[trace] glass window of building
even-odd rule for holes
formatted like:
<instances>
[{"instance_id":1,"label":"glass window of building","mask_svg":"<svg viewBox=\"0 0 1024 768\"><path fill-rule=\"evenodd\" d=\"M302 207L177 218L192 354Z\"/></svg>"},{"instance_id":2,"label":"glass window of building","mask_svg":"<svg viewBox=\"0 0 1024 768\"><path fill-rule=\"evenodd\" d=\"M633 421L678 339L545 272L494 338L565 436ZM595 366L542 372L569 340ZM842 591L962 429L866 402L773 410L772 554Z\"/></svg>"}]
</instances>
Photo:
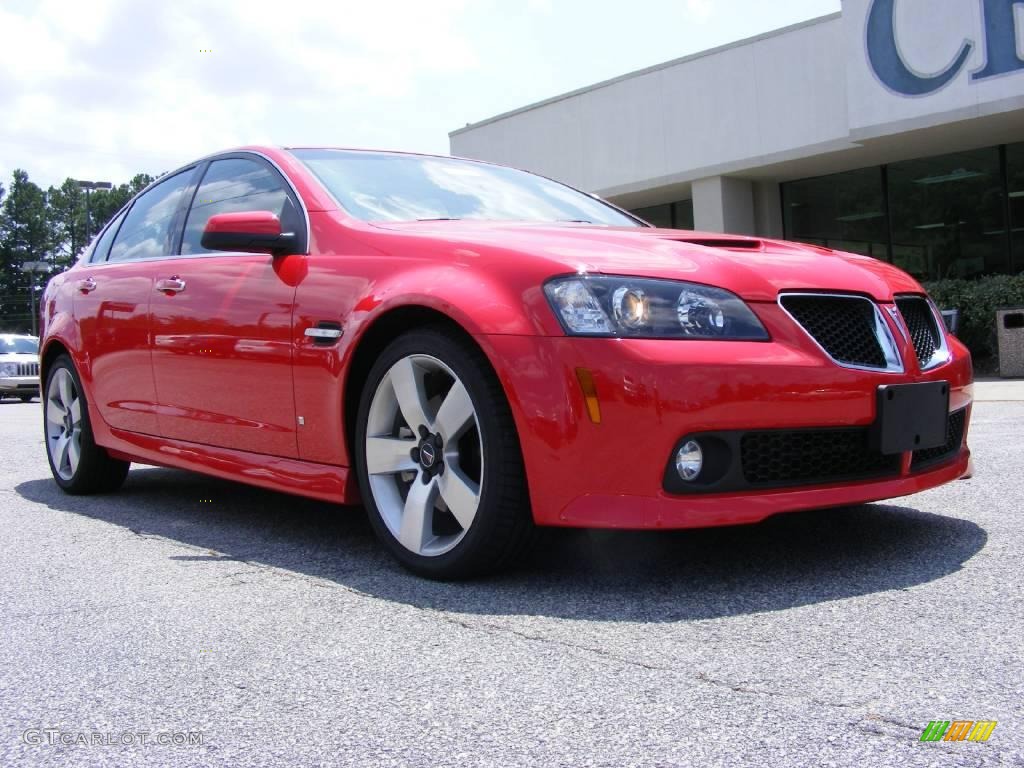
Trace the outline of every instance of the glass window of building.
<instances>
[{"instance_id":1,"label":"glass window of building","mask_svg":"<svg viewBox=\"0 0 1024 768\"><path fill-rule=\"evenodd\" d=\"M895 163L888 167L890 213L892 217L893 262L920 279L974 276L1009 271L1004 191L999 148L992 148Z\"/></svg>"},{"instance_id":2,"label":"glass window of building","mask_svg":"<svg viewBox=\"0 0 1024 768\"><path fill-rule=\"evenodd\" d=\"M782 184L785 234L786 238L886 259L888 251L888 232L881 169L874 167Z\"/></svg>"},{"instance_id":3,"label":"glass window of building","mask_svg":"<svg viewBox=\"0 0 1024 768\"><path fill-rule=\"evenodd\" d=\"M636 209L631 212L656 227L665 228L672 228L672 215L671 204L659 205Z\"/></svg>"},{"instance_id":4,"label":"glass window of building","mask_svg":"<svg viewBox=\"0 0 1024 768\"><path fill-rule=\"evenodd\" d=\"M631 212L656 227L689 230L694 229L694 222L693 203L692 199L688 199L669 203L635 209Z\"/></svg>"},{"instance_id":5,"label":"glass window of building","mask_svg":"<svg viewBox=\"0 0 1024 768\"><path fill-rule=\"evenodd\" d=\"M1008 197L1010 216L1010 230L1012 246L1012 256L1011 271L1015 272L1024 271L1024 142L1006 146L1006 161L1008 185Z\"/></svg>"},{"instance_id":6,"label":"glass window of building","mask_svg":"<svg viewBox=\"0 0 1024 768\"><path fill-rule=\"evenodd\" d=\"M692 199L679 201L674 204L675 219L674 228L685 230L694 230L694 212Z\"/></svg>"}]
</instances>

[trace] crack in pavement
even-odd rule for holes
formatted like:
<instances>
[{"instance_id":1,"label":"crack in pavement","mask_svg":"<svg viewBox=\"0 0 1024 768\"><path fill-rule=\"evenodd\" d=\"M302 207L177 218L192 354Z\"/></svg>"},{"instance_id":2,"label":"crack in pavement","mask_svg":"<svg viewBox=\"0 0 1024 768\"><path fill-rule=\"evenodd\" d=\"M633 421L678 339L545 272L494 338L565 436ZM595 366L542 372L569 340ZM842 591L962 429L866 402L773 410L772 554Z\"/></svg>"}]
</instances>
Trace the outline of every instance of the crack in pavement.
<instances>
[{"instance_id":1,"label":"crack in pavement","mask_svg":"<svg viewBox=\"0 0 1024 768\"><path fill-rule=\"evenodd\" d=\"M665 672L686 677L708 685L727 689L733 692L761 696L769 696L808 702L815 705L843 709L863 708L869 704L870 700L845 703L825 700L801 693L796 693L751 687L742 683L733 683L713 678L705 672L699 672L695 675L689 675L671 666L653 664L621 656L602 649L565 640L527 633L514 628L491 625L480 625L440 613L434 609L415 607L447 623L466 629L490 635L510 635L532 642L558 646L596 656L606 660L651 671Z\"/></svg>"},{"instance_id":2,"label":"crack in pavement","mask_svg":"<svg viewBox=\"0 0 1024 768\"><path fill-rule=\"evenodd\" d=\"M138 603L134 601L125 602L106 604L96 604L73 607L66 607L52 611L42 612L25 612L8 614L0 618L9 619L36 618L41 618L93 611L97 611L127 607Z\"/></svg>"},{"instance_id":3,"label":"crack in pavement","mask_svg":"<svg viewBox=\"0 0 1024 768\"><path fill-rule=\"evenodd\" d=\"M683 676L703 684L728 690L734 693L802 701L818 706L840 709L859 709L868 706L871 700L850 702L830 701L804 693L775 690L761 686L755 687L741 681L737 683L714 678L705 672L689 674L671 666L650 663L620 655L601 648L528 632L513 627L472 622L430 607L406 603L405 605L434 619L459 628L492 636L511 636L525 641L557 646L619 664L645 670ZM254 561L243 555L229 556L206 547L197 547L154 534L146 534L136 529L129 529L135 535L145 539L158 539L186 549L221 556L221 560L240 563L259 571L268 572L272 575L302 581L314 586L339 590L349 594L376 602L395 602L328 579L295 572L282 567ZM898 721L890 721L879 716L873 719L888 722L903 728L917 728ZM242 576L244 572L236 571L222 578ZM247 583L235 581L228 586L238 586Z\"/></svg>"},{"instance_id":4,"label":"crack in pavement","mask_svg":"<svg viewBox=\"0 0 1024 768\"><path fill-rule=\"evenodd\" d=\"M671 666L654 664L622 656L601 648L531 633L511 627L476 623L451 615L446 614L434 608L406 603L407 607L450 625L491 636L503 635L515 637L525 641L558 646L574 651L591 655L608 661L649 671L662 672L688 677L698 682L743 694L776 697L808 702L815 705L842 709L863 708L871 701L845 703L824 700L806 694L779 691L716 679L703 672L691 676ZM285 578L301 580L313 586L340 590L346 593L376 602L393 602L346 585L318 577L297 573L281 567L258 562L241 555L229 557L231 561L245 564L251 568ZM142 538L159 538L191 550L201 550L207 553L222 554L208 548L195 547L162 537L146 535ZM239 576L241 572L235 572L230 576ZM239 586L236 581L229 586Z\"/></svg>"}]
</instances>

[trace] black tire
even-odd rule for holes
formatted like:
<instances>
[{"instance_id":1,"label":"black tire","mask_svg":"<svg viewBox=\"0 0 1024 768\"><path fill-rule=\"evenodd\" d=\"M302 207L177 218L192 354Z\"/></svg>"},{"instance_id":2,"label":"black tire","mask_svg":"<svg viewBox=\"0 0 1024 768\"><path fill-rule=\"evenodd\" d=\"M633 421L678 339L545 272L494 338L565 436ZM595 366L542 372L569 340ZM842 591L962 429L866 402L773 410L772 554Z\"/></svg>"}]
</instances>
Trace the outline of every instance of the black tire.
<instances>
[{"instance_id":1,"label":"black tire","mask_svg":"<svg viewBox=\"0 0 1024 768\"><path fill-rule=\"evenodd\" d=\"M403 566L420 576L440 580L467 579L506 568L526 549L535 531L530 508L525 472L518 435L505 394L488 360L475 345L446 333L443 327L429 327L403 334L388 346L372 367L361 396L357 418L355 447L356 467L360 489L370 522L378 538ZM386 374L398 360L413 354L429 355L443 362L461 379L474 405L480 432L485 470L480 485L480 502L476 516L460 542L452 550L436 556L424 556L406 549L389 530L376 506L369 482L365 450L369 410L375 393Z\"/></svg>"},{"instance_id":2,"label":"black tire","mask_svg":"<svg viewBox=\"0 0 1024 768\"><path fill-rule=\"evenodd\" d=\"M47 457L55 482L70 495L84 495L111 492L121 487L125 480L130 466L129 462L112 458L103 447L96 444L92 432L85 393L80 379L70 358L62 353L48 369L45 385L42 390L44 439L47 443ZM55 467L46 430L46 402L52 380L59 370L67 370L70 374L82 405L81 410L82 418L80 435L81 451L78 465L70 478L63 478Z\"/></svg>"},{"instance_id":3,"label":"black tire","mask_svg":"<svg viewBox=\"0 0 1024 768\"><path fill-rule=\"evenodd\" d=\"M22 403L27 403L31 402L35 395L20 395L19 397Z\"/></svg>"}]
</instances>

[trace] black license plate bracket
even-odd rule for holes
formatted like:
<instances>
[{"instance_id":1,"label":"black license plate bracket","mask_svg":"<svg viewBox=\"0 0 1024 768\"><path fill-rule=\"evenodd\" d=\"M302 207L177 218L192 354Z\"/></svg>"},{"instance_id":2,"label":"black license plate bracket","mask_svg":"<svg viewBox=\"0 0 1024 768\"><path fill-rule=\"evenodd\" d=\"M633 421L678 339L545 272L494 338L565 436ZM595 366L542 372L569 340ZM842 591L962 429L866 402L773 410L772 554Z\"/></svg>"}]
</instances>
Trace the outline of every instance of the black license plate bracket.
<instances>
[{"instance_id":1,"label":"black license plate bracket","mask_svg":"<svg viewBox=\"0 0 1024 768\"><path fill-rule=\"evenodd\" d=\"M878 386L876 418L872 431L874 447L886 455L943 446L946 442L949 405L949 383L945 381L919 383L886 385Z\"/></svg>"}]
</instances>

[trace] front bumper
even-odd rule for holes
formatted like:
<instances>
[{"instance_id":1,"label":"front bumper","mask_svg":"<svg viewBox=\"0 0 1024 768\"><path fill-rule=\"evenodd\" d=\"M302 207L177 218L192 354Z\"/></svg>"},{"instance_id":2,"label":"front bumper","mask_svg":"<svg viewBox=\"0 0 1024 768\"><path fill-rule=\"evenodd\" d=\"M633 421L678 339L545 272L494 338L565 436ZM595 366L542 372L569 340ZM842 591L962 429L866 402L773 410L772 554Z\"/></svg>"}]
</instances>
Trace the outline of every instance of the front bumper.
<instances>
[{"instance_id":1,"label":"front bumper","mask_svg":"<svg viewBox=\"0 0 1024 768\"><path fill-rule=\"evenodd\" d=\"M616 528L690 528L756 522L779 512L855 504L909 495L953 480L968 472L969 457L966 442L972 398L970 354L953 339L951 361L923 373L909 361L905 374L846 369L829 360L806 336L767 306L758 309L772 336L772 342L732 342L594 339L559 337L487 336L479 340L495 365L510 401L522 445L534 518L541 525ZM874 421L878 385L942 380L950 383L950 413L963 409L966 417L959 448L937 462L912 464L912 453L901 455L893 472L885 477L697 495L668 493L664 487L665 466L680 438L687 434L733 430L747 431L870 426ZM590 421L575 369L586 367L592 374L601 408L601 423ZM903 359L913 358L912 348L906 348Z\"/></svg>"},{"instance_id":2,"label":"front bumper","mask_svg":"<svg viewBox=\"0 0 1024 768\"><path fill-rule=\"evenodd\" d=\"M12 377L0 377L0 394L11 396L17 396L29 394L33 394L38 395L40 390L39 376L14 376Z\"/></svg>"}]
</instances>

